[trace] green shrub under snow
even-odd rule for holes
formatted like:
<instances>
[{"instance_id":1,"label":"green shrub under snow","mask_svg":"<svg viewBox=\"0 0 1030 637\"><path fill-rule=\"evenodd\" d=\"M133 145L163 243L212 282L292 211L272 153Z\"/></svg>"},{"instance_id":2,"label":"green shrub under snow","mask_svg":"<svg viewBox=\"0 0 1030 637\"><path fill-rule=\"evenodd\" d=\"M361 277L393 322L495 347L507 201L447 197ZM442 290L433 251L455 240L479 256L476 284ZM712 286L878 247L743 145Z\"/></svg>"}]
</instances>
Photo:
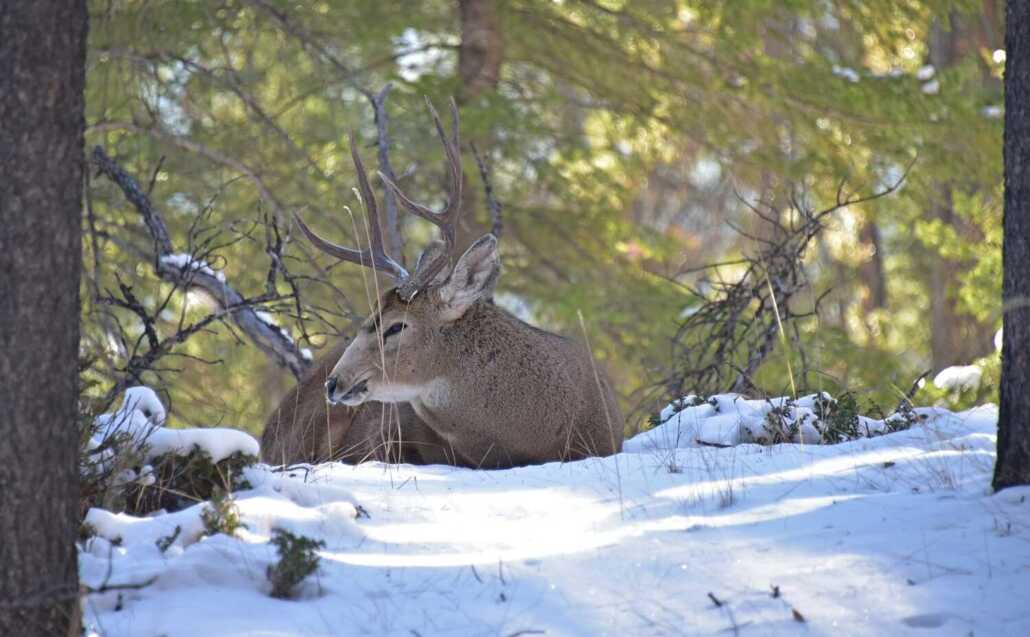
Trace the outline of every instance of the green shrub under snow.
<instances>
[{"instance_id":1,"label":"green shrub under snow","mask_svg":"<svg viewBox=\"0 0 1030 637\"><path fill-rule=\"evenodd\" d=\"M320 558L316 551L326 545L323 541L296 535L282 529L274 529L270 542L278 548L279 560L267 568L266 575L272 585L271 596L282 599L290 599L296 596L297 588L301 582L318 569Z\"/></svg>"}]
</instances>

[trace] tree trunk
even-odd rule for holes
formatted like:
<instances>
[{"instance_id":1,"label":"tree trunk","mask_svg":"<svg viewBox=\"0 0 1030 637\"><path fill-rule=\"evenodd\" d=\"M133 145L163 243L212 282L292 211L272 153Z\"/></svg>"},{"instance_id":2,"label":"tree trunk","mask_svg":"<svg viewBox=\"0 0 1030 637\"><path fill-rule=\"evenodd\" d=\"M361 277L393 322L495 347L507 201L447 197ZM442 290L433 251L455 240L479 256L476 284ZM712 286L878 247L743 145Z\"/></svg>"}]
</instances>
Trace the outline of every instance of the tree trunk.
<instances>
[{"instance_id":1,"label":"tree trunk","mask_svg":"<svg viewBox=\"0 0 1030 637\"><path fill-rule=\"evenodd\" d=\"M863 303L863 311L866 313L885 308L887 303L887 284L883 260L881 235L877 224L870 220L864 224L860 233L860 242L870 249L870 259L859 265L859 276L869 292Z\"/></svg>"},{"instance_id":2,"label":"tree trunk","mask_svg":"<svg viewBox=\"0 0 1030 637\"><path fill-rule=\"evenodd\" d=\"M502 30L500 22L499 3L495 0L458 0L461 34L458 56L458 75L460 82L457 100L460 105L474 103L486 93L495 91L499 83L504 51ZM477 208L487 209L479 203L484 200L482 186L475 171L464 171L463 176L463 196L461 217L457 229L457 243L459 250L463 250L486 232L489 226L477 220ZM462 135L465 141L475 143L483 154L489 151L490 141L488 137L474 133Z\"/></svg>"},{"instance_id":3,"label":"tree trunk","mask_svg":"<svg viewBox=\"0 0 1030 637\"><path fill-rule=\"evenodd\" d=\"M928 284L931 320L931 366L936 370L959 364L968 364L992 351L993 330L960 310L957 296L960 276L972 266L968 261L948 258L931 249L927 251L929 277ZM982 30L977 21L953 11L946 19L939 19L932 28L929 45L929 61L940 72L952 66L982 41ZM953 184L941 182L934 186L934 198L927 213L928 217L939 220L968 240L975 241L982 238L974 236L972 227L955 214L952 195Z\"/></svg>"},{"instance_id":4,"label":"tree trunk","mask_svg":"<svg viewBox=\"0 0 1030 637\"><path fill-rule=\"evenodd\" d=\"M80 218L83 176L84 80L87 13L84 1L37 0L0 3L0 224L0 450L0 635L78 635L80 625L75 541L78 529L78 407L79 286L81 261Z\"/></svg>"},{"instance_id":5,"label":"tree trunk","mask_svg":"<svg viewBox=\"0 0 1030 637\"><path fill-rule=\"evenodd\" d=\"M503 57L503 42L497 5L494 0L458 0L461 29L461 42L459 48L458 70L461 81L461 89L460 101L464 103L476 100L482 93L495 90L498 85Z\"/></svg>"},{"instance_id":6,"label":"tree trunk","mask_svg":"<svg viewBox=\"0 0 1030 637\"><path fill-rule=\"evenodd\" d=\"M1005 171L1003 267L1003 338L997 459L993 484L996 489L1014 485L1030 484L1030 2L1009 2L1007 6L1006 35L1004 163Z\"/></svg>"}]
</instances>

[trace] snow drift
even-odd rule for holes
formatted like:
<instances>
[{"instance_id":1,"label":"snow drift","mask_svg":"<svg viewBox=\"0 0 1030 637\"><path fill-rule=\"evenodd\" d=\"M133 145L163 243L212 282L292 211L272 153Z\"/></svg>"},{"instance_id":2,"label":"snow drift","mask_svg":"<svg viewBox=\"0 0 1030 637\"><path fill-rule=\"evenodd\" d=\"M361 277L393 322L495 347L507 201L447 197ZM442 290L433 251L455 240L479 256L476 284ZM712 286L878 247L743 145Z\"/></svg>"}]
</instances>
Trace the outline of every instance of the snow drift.
<instances>
[{"instance_id":1,"label":"snow drift","mask_svg":"<svg viewBox=\"0 0 1030 637\"><path fill-rule=\"evenodd\" d=\"M104 591L84 598L85 622L96 635L679 635L683 634L1030 635L1024 597L1030 577L1030 489L1011 489L992 496L989 485L995 449L996 410L990 406L959 413L925 409L912 428L835 445L742 443L777 405L725 396L695 406L679 403L662 414L663 424L627 442L625 452L612 457L495 471L379 464L300 466L282 472L260 464L246 471L252 488L235 494L244 527L236 537L203 535L199 521L204 505L141 520L94 509L88 518L98 531L79 554L82 582ZM264 572L277 557L268 540L275 527L325 541L320 570L297 601L271 599ZM787 415L805 422L812 405L799 400ZM180 532L164 551L158 544L178 527Z\"/></svg>"}]
</instances>

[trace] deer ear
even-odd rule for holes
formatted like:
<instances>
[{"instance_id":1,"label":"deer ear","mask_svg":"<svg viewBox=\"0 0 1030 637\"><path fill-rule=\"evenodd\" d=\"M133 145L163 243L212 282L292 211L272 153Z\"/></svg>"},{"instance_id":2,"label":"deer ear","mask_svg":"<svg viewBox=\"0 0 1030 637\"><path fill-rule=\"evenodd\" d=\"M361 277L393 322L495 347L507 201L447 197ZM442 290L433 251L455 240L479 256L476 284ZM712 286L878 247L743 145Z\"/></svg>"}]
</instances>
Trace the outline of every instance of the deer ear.
<instances>
[{"instance_id":1,"label":"deer ear","mask_svg":"<svg viewBox=\"0 0 1030 637\"><path fill-rule=\"evenodd\" d=\"M438 288L439 298L444 306L443 315L446 320L456 320L462 316L470 306L478 300L491 297L500 271L497 238L492 234L487 234L472 244L455 265L447 281Z\"/></svg>"}]
</instances>

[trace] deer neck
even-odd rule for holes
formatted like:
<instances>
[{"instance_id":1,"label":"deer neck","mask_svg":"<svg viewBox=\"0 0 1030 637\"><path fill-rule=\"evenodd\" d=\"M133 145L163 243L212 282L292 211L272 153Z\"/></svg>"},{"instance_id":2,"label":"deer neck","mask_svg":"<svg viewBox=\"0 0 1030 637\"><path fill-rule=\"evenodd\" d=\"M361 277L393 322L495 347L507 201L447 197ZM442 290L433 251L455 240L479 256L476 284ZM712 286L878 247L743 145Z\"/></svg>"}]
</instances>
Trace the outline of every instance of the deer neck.
<instances>
[{"instance_id":1,"label":"deer neck","mask_svg":"<svg viewBox=\"0 0 1030 637\"><path fill-rule=\"evenodd\" d=\"M436 367L437 374L411 403L422 418L442 429L481 428L485 422L495 421L498 415L488 398L489 389L511 383L504 375L506 351L521 341L535 337L535 330L491 303L481 302L471 307L464 317L442 330L440 336L442 348Z\"/></svg>"}]
</instances>

